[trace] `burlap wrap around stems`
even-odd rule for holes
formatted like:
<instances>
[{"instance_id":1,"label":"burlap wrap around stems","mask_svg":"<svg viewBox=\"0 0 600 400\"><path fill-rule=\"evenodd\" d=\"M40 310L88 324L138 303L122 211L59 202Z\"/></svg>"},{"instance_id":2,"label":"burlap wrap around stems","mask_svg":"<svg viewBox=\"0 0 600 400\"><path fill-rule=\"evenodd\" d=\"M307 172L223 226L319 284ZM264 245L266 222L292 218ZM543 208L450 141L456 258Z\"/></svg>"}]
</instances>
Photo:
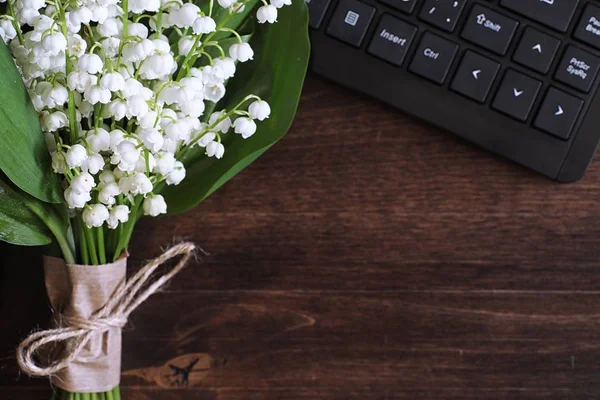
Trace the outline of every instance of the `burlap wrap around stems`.
<instances>
[{"instance_id":1,"label":"burlap wrap around stems","mask_svg":"<svg viewBox=\"0 0 600 400\"><path fill-rule=\"evenodd\" d=\"M114 263L96 266L68 264L62 259L51 257L44 257L45 283L49 299L54 310L62 315L63 319L86 320L106 304L126 279L127 258L123 257ZM94 332L75 360L57 374L50 377L51 383L70 392L85 393L110 391L119 384L121 367L121 328L115 327L105 332ZM66 342L67 348L59 349L67 352L74 342Z\"/></svg>"},{"instance_id":2,"label":"burlap wrap around stems","mask_svg":"<svg viewBox=\"0 0 600 400\"><path fill-rule=\"evenodd\" d=\"M44 259L46 286L52 306L59 316L56 328L32 333L17 348L17 361L21 369L30 376L48 376L55 385L70 392L81 393L103 392L112 390L120 382L121 346L121 330L132 312L166 284L185 267L195 250L194 244L184 242L176 245L165 251L161 255L147 263L126 281L126 266L127 258L123 257L114 263L96 266L66 264L63 260L49 257ZM178 256L182 256L174 267L161 274L154 274L161 265Z\"/></svg>"}]
</instances>

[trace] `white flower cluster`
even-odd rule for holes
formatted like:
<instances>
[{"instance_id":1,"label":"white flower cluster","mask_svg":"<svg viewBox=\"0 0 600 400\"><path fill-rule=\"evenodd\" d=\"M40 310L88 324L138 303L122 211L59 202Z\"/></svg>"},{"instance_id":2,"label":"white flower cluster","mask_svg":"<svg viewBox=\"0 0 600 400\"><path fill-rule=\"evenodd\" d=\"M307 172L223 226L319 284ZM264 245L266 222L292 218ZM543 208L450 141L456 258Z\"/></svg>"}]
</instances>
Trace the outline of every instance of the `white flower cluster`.
<instances>
[{"instance_id":1,"label":"white flower cluster","mask_svg":"<svg viewBox=\"0 0 600 400\"><path fill-rule=\"evenodd\" d=\"M201 146L208 157L222 158L225 151L221 138L231 131L247 139L257 131L256 121L268 118L271 110L268 104L256 96L250 94L235 108L204 115L208 102L217 103L225 94L225 83L236 73L236 63L253 60L253 49L233 30L224 26L230 17L244 9L248 0L218 0L218 5L228 10L227 17L219 23L213 19L213 0L202 9L194 3L171 0L8 0L8 13L0 17L0 36L8 44L38 112L52 158L53 170L65 177L65 199L70 209L81 210L84 223L91 228L106 225L112 229L128 220L131 207L140 205L146 215L156 216L167 211L164 197L154 192L158 184L177 185L185 178L186 170L178 159L192 147ZM278 8L291 4L291 0L264 0L256 15L259 23L274 23L277 18ZM238 39L235 44L225 49L212 37L219 32Z\"/></svg>"}]
</instances>

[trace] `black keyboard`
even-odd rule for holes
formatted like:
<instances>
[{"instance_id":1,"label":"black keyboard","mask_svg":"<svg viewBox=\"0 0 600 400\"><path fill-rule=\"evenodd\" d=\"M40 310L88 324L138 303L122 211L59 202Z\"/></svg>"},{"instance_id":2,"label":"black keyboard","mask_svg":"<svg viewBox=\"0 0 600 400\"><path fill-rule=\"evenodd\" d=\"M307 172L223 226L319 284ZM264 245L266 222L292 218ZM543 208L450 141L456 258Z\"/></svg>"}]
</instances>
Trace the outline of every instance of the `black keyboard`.
<instances>
[{"instance_id":1,"label":"black keyboard","mask_svg":"<svg viewBox=\"0 0 600 400\"><path fill-rule=\"evenodd\" d=\"M600 65L600 1L575 0L307 0L310 13L313 71L338 83L374 97L457 135L477 145L514 161L558 181L569 182L580 179L585 173L594 156L600 137L600 98L596 95Z\"/></svg>"}]
</instances>

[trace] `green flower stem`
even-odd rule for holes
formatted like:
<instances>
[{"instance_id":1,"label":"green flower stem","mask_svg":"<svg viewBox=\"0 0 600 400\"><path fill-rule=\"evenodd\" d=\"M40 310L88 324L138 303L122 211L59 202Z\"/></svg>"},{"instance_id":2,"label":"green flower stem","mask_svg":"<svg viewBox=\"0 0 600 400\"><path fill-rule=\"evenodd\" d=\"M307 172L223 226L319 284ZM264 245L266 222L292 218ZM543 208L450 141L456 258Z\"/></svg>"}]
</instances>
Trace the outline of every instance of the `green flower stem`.
<instances>
[{"instance_id":1,"label":"green flower stem","mask_svg":"<svg viewBox=\"0 0 600 400\"><path fill-rule=\"evenodd\" d=\"M80 218L80 216L76 216L75 221L76 228L78 233L80 245L80 258L79 262L84 265L89 265L89 254L88 247L84 231L84 227L83 223Z\"/></svg>"},{"instance_id":2,"label":"green flower stem","mask_svg":"<svg viewBox=\"0 0 600 400\"><path fill-rule=\"evenodd\" d=\"M84 226L83 228L87 243L90 256L90 260L92 263L92 265L99 265L99 261L97 253L96 248L93 232L92 230Z\"/></svg>"},{"instance_id":3,"label":"green flower stem","mask_svg":"<svg viewBox=\"0 0 600 400\"><path fill-rule=\"evenodd\" d=\"M74 98L73 91L68 91L68 103L69 119L70 141L71 144L75 143L78 137L77 129L76 112L75 102ZM61 1L57 1L56 5L58 9L61 23L61 29L64 36L68 41L69 35L67 28L66 15L64 7ZM68 46L65 52L66 62L66 77L72 72L73 66L70 54L69 55Z\"/></svg>"},{"instance_id":4,"label":"green flower stem","mask_svg":"<svg viewBox=\"0 0 600 400\"><path fill-rule=\"evenodd\" d=\"M129 20L128 17L129 15L128 0L123 0L121 5L123 10L122 20L123 24L123 38L127 38L128 36L128 24Z\"/></svg>"},{"instance_id":5,"label":"green flower stem","mask_svg":"<svg viewBox=\"0 0 600 400\"><path fill-rule=\"evenodd\" d=\"M106 253L105 249L104 232L104 228L102 227L97 227L99 228L95 228L96 232L97 242L97 247L100 264L106 264Z\"/></svg>"},{"instance_id":6,"label":"green flower stem","mask_svg":"<svg viewBox=\"0 0 600 400\"><path fill-rule=\"evenodd\" d=\"M16 30L20 45L24 43L24 40L20 25L18 24L15 13L13 3L14 0L10 0L6 3L8 3L8 11L12 18L12 24L15 29Z\"/></svg>"},{"instance_id":7,"label":"green flower stem","mask_svg":"<svg viewBox=\"0 0 600 400\"><path fill-rule=\"evenodd\" d=\"M120 392L120 388L121 387L117 386L111 390L106 392L88 393L75 393L66 391L59 389L54 393L52 399L61 400L121 400Z\"/></svg>"},{"instance_id":8,"label":"green flower stem","mask_svg":"<svg viewBox=\"0 0 600 400\"><path fill-rule=\"evenodd\" d=\"M143 200L143 196L138 196L135 200L134 204L131 208L129 219L124 225L122 233L120 234L119 239L113 258L113 262L117 260L123 252L127 248L135 225L139 217L138 212L141 204Z\"/></svg>"}]
</instances>

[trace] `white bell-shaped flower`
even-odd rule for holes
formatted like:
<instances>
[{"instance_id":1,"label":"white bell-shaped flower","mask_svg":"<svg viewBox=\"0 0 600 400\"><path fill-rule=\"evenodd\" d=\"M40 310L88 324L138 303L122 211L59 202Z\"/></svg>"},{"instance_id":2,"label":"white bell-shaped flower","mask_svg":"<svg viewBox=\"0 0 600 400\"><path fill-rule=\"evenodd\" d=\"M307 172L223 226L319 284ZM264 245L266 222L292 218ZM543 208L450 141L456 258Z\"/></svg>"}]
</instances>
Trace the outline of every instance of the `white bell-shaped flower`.
<instances>
[{"instance_id":1,"label":"white bell-shaped flower","mask_svg":"<svg viewBox=\"0 0 600 400\"><path fill-rule=\"evenodd\" d=\"M112 183L116 182L116 178L114 172L109 169L106 169L102 171L98 177L100 182L104 184Z\"/></svg>"},{"instance_id":2,"label":"white bell-shaped flower","mask_svg":"<svg viewBox=\"0 0 600 400\"><path fill-rule=\"evenodd\" d=\"M100 80L100 87L110 90L112 92L122 91L125 87L125 80L121 74L116 72L111 72L113 73L108 73L103 76Z\"/></svg>"},{"instance_id":3,"label":"white bell-shaped flower","mask_svg":"<svg viewBox=\"0 0 600 400\"><path fill-rule=\"evenodd\" d=\"M169 185L177 185L185 178L186 174L186 170L182 162L178 161L176 161L173 169L167 176L165 180L168 186Z\"/></svg>"},{"instance_id":4,"label":"white bell-shaped flower","mask_svg":"<svg viewBox=\"0 0 600 400\"><path fill-rule=\"evenodd\" d=\"M270 3L277 8L281 8L286 5L292 5L291 0L270 0Z\"/></svg>"},{"instance_id":5,"label":"white bell-shaped flower","mask_svg":"<svg viewBox=\"0 0 600 400\"><path fill-rule=\"evenodd\" d=\"M90 192L96 185L93 177L90 173L86 172L82 172L75 176L71 181L70 187L74 194L79 194Z\"/></svg>"},{"instance_id":6,"label":"white bell-shaped flower","mask_svg":"<svg viewBox=\"0 0 600 400\"><path fill-rule=\"evenodd\" d=\"M155 217L161 214L166 214L167 210L167 205L162 195L155 195L145 198L143 205L144 215L149 215Z\"/></svg>"},{"instance_id":7,"label":"white bell-shaped flower","mask_svg":"<svg viewBox=\"0 0 600 400\"><path fill-rule=\"evenodd\" d=\"M110 148L110 135L108 131L102 128L97 128L89 131L86 136L86 140L92 152L97 153L104 151L108 151Z\"/></svg>"},{"instance_id":8,"label":"white bell-shaped flower","mask_svg":"<svg viewBox=\"0 0 600 400\"><path fill-rule=\"evenodd\" d=\"M119 121L123 119L127 112L128 107L126 102L120 99L116 99L109 103L106 109L108 116L114 117L115 121Z\"/></svg>"},{"instance_id":9,"label":"white bell-shaped flower","mask_svg":"<svg viewBox=\"0 0 600 400\"><path fill-rule=\"evenodd\" d=\"M135 172L130 176L128 178L128 191L133 195L145 195L151 192L153 188L152 182L150 180L144 173Z\"/></svg>"},{"instance_id":10,"label":"white bell-shaped flower","mask_svg":"<svg viewBox=\"0 0 600 400\"><path fill-rule=\"evenodd\" d=\"M254 55L254 51L248 43L242 43L240 44L233 44L229 49L229 55L232 59L243 63L249 60L252 60Z\"/></svg>"},{"instance_id":11,"label":"white bell-shaped flower","mask_svg":"<svg viewBox=\"0 0 600 400\"><path fill-rule=\"evenodd\" d=\"M123 29L123 24L121 20L116 18L107 18L105 21L97 26L97 30L99 34L103 37L115 37L120 35Z\"/></svg>"},{"instance_id":12,"label":"white bell-shaped flower","mask_svg":"<svg viewBox=\"0 0 600 400\"><path fill-rule=\"evenodd\" d=\"M112 205L116 203L115 197L119 195L121 192L117 183L113 181L109 183L103 184L103 185L98 193L98 200L102 203L106 205Z\"/></svg>"},{"instance_id":13,"label":"white bell-shaped flower","mask_svg":"<svg viewBox=\"0 0 600 400\"><path fill-rule=\"evenodd\" d=\"M82 214L82 218L84 222L88 228L98 227L102 226L104 222L108 220L109 216L109 212L106 206L102 204L94 204L85 208Z\"/></svg>"},{"instance_id":14,"label":"white bell-shaped flower","mask_svg":"<svg viewBox=\"0 0 600 400\"><path fill-rule=\"evenodd\" d=\"M81 170L88 172L93 175L97 174L100 171L104 168L105 163L104 159L101 155L96 153L88 157L88 159L84 160L81 166Z\"/></svg>"},{"instance_id":15,"label":"white bell-shaped flower","mask_svg":"<svg viewBox=\"0 0 600 400\"><path fill-rule=\"evenodd\" d=\"M59 32L55 32L47 35L42 39L42 45L44 49L48 55L57 55L60 53L65 51L67 47L67 40L63 34Z\"/></svg>"},{"instance_id":16,"label":"white bell-shaped flower","mask_svg":"<svg viewBox=\"0 0 600 400\"><path fill-rule=\"evenodd\" d=\"M85 72L75 72L70 73L67 78L67 86L72 90L77 91L80 93L84 93L86 89L93 85L97 85L97 76L89 74Z\"/></svg>"},{"instance_id":17,"label":"white bell-shaped flower","mask_svg":"<svg viewBox=\"0 0 600 400\"><path fill-rule=\"evenodd\" d=\"M149 150L153 152L158 152L162 148L164 141L163 135L156 129L152 128L148 128L142 130L138 135L143 142L145 147Z\"/></svg>"},{"instance_id":18,"label":"white bell-shaped flower","mask_svg":"<svg viewBox=\"0 0 600 400\"><path fill-rule=\"evenodd\" d=\"M235 133L239 134L245 139L251 137L257 131L257 126L253 119L245 117L240 117L235 120L233 124L234 129Z\"/></svg>"},{"instance_id":19,"label":"white bell-shaped flower","mask_svg":"<svg viewBox=\"0 0 600 400\"><path fill-rule=\"evenodd\" d=\"M213 61L213 66L222 70L224 79L229 79L235 75L236 69L235 63L233 59L225 57L226 58L218 58Z\"/></svg>"},{"instance_id":20,"label":"white bell-shaped flower","mask_svg":"<svg viewBox=\"0 0 600 400\"><path fill-rule=\"evenodd\" d=\"M224 8L228 8L232 6L238 0L218 0L218 4L222 7Z\"/></svg>"},{"instance_id":21,"label":"white bell-shaped flower","mask_svg":"<svg viewBox=\"0 0 600 400\"><path fill-rule=\"evenodd\" d=\"M277 21L278 11L274 5L270 4L269 5L265 5L259 8L256 15L259 23L274 23Z\"/></svg>"},{"instance_id":22,"label":"white bell-shaped flower","mask_svg":"<svg viewBox=\"0 0 600 400\"><path fill-rule=\"evenodd\" d=\"M90 192L76 193L69 186L64 193L64 197L68 207L71 209L79 209L84 207L87 202L91 201L91 196Z\"/></svg>"},{"instance_id":23,"label":"white bell-shaped flower","mask_svg":"<svg viewBox=\"0 0 600 400\"><path fill-rule=\"evenodd\" d=\"M87 43L79 34L69 35L68 42L69 55L76 57L81 57L85 52L87 48Z\"/></svg>"},{"instance_id":24,"label":"white bell-shaped flower","mask_svg":"<svg viewBox=\"0 0 600 400\"><path fill-rule=\"evenodd\" d=\"M216 31L216 22L210 17L206 16L202 16L197 18L193 23L192 28L195 34L208 34Z\"/></svg>"},{"instance_id":25,"label":"white bell-shaped flower","mask_svg":"<svg viewBox=\"0 0 600 400\"><path fill-rule=\"evenodd\" d=\"M101 59L98 55L94 54L84 54L78 59L77 66L81 71L86 72L90 74L95 74L103 70L103 63Z\"/></svg>"},{"instance_id":26,"label":"white bell-shaped flower","mask_svg":"<svg viewBox=\"0 0 600 400\"><path fill-rule=\"evenodd\" d=\"M174 169L176 160L173 154L174 153L162 152L157 153L155 159L156 161L156 165L153 171L154 172L162 175L166 175L170 173Z\"/></svg>"},{"instance_id":27,"label":"white bell-shaped flower","mask_svg":"<svg viewBox=\"0 0 600 400\"><path fill-rule=\"evenodd\" d=\"M223 133L227 133L231 129L232 123L230 118L225 116L224 111L220 111L212 114L211 115L208 123L212 130Z\"/></svg>"},{"instance_id":28,"label":"white bell-shaped flower","mask_svg":"<svg viewBox=\"0 0 600 400\"><path fill-rule=\"evenodd\" d=\"M0 36L5 43L8 43L17 36L17 33L12 23L6 19L2 19L1 21L0 19Z\"/></svg>"},{"instance_id":29,"label":"white bell-shaped flower","mask_svg":"<svg viewBox=\"0 0 600 400\"><path fill-rule=\"evenodd\" d=\"M124 223L128 221L129 217L130 210L128 206L124 205L116 205L111 208L109 216L107 220L107 226L111 229L116 229L120 223Z\"/></svg>"},{"instance_id":30,"label":"white bell-shaped flower","mask_svg":"<svg viewBox=\"0 0 600 400\"><path fill-rule=\"evenodd\" d=\"M185 3L182 7L177 10L170 13L170 17L169 19L172 24L177 26L180 28L186 28L191 27L201 11L199 7L192 3Z\"/></svg>"},{"instance_id":31,"label":"white bell-shaped flower","mask_svg":"<svg viewBox=\"0 0 600 400\"><path fill-rule=\"evenodd\" d=\"M257 119L262 121L270 117L271 109L269 104L265 101L259 100L261 101L256 101L250 104L248 111L252 119Z\"/></svg>"},{"instance_id":32,"label":"white bell-shaped flower","mask_svg":"<svg viewBox=\"0 0 600 400\"><path fill-rule=\"evenodd\" d=\"M52 113L46 112L42 113L42 126L45 132L56 132L57 130L68 126L68 119L65 113L61 111L56 111Z\"/></svg>"},{"instance_id":33,"label":"white bell-shaped flower","mask_svg":"<svg viewBox=\"0 0 600 400\"><path fill-rule=\"evenodd\" d=\"M91 104L94 105L98 103L104 104L108 104L111 100L111 94L110 90L101 87L97 85L90 85L84 92L84 99Z\"/></svg>"},{"instance_id":34,"label":"white bell-shaped flower","mask_svg":"<svg viewBox=\"0 0 600 400\"><path fill-rule=\"evenodd\" d=\"M88 157L87 151L84 146L78 144L74 144L76 145L71 146L66 153L66 160L68 165L72 168L79 167Z\"/></svg>"},{"instance_id":35,"label":"white bell-shaped flower","mask_svg":"<svg viewBox=\"0 0 600 400\"><path fill-rule=\"evenodd\" d=\"M225 151L224 147L221 143L214 141L212 141L206 145L206 155L209 157L214 157L220 160L223 156Z\"/></svg>"},{"instance_id":36,"label":"white bell-shaped flower","mask_svg":"<svg viewBox=\"0 0 600 400\"><path fill-rule=\"evenodd\" d=\"M126 103L127 105L127 111L126 115L128 118L137 117L142 117L149 112L149 107L145 98L141 95L135 95L128 98Z\"/></svg>"},{"instance_id":37,"label":"white bell-shaped flower","mask_svg":"<svg viewBox=\"0 0 600 400\"><path fill-rule=\"evenodd\" d=\"M186 57L193 47L195 40L193 37L188 35L189 36L184 36L179 39L178 44L178 48L179 54Z\"/></svg>"}]
</instances>

